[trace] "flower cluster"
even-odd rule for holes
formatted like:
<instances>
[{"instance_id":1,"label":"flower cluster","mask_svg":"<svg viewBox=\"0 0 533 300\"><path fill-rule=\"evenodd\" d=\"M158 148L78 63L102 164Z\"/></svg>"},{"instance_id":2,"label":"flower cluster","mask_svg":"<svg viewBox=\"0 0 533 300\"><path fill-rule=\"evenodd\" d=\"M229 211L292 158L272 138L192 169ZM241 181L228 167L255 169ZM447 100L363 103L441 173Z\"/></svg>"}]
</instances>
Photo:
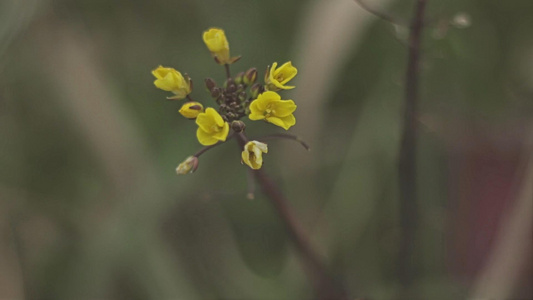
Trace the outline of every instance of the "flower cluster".
<instances>
[{"instance_id":1,"label":"flower cluster","mask_svg":"<svg viewBox=\"0 0 533 300\"><path fill-rule=\"evenodd\" d=\"M203 33L203 40L216 63L224 66L226 74L226 80L220 86L211 78L205 79L205 85L216 106L204 108L202 104L194 100L191 96L193 89L192 80L187 74L183 74L173 68L160 66L151 72L156 79L154 83L157 88L174 93L166 99L173 100L187 99L178 112L186 118L194 120L198 126L196 136L199 142L206 147L180 164L176 170L178 174L185 174L194 172L198 166L198 157L207 150L234 137L238 140L242 148L241 161L252 169L260 169L263 163L262 154L268 152L267 144L256 140L248 140L244 132L246 125L241 119L245 117L252 121L263 120L286 130L295 125L296 120L293 114L297 107L293 100L283 100L278 91L295 88L287 84L297 75L297 70L290 61L280 65L276 62L267 67L263 83L257 82L258 73L256 68L251 68L231 76L230 65L239 60L241 56L231 57L229 44L224 31L218 28L211 28ZM308 149L307 145L294 136L287 134L277 134L261 138L259 140L275 137L292 139L298 141Z\"/></svg>"}]
</instances>

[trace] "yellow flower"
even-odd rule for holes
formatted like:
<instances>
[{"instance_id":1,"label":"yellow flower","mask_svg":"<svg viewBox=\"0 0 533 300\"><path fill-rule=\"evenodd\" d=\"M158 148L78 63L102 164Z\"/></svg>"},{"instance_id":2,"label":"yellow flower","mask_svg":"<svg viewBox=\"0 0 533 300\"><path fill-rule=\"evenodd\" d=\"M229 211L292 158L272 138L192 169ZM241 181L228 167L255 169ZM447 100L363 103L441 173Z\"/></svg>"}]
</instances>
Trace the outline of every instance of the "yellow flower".
<instances>
[{"instance_id":1,"label":"yellow flower","mask_svg":"<svg viewBox=\"0 0 533 300\"><path fill-rule=\"evenodd\" d=\"M281 67L277 68L277 62L274 62L272 66L268 72L267 70L267 75L265 79L266 85L267 90L275 91L283 89L291 89L296 86L290 86L284 85L288 82L295 77L297 73L297 70L290 61L282 65Z\"/></svg>"},{"instance_id":2,"label":"yellow flower","mask_svg":"<svg viewBox=\"0 0 533 300\"><path fill-rule=\"evenodd\" d=\"M219 64L224 64L231 63L229 49L229 44L223 30L218 28L211 28L203 33L203 40L212 55Z\"/></svg>"},{"instance_id":3,"label":"yellow flower","mask_svg":"<svg viewBox=\"0 0 533 300\"><path fill-rule=\"evenodd\" d=\"M154 82L155 86L160 89L172 92L176 95L172 97L166 97L169 99L184 99L187 95L191 93L192 88L190 79L188 77L184 77L181 73L172 68L162 67L164 66L160 66L151 72L157 78Z\"/></svg>"},{"instance_id":4,"label":"yellow flower","mask_svg":"<svg viewBox=\"0 0 533 300\"><path fill-rule=\"evenodd\" d=\"M207 146L215 144L220 141L225 141L228 135L229 131L229 124L223 120L223 119L215 109L211 108L207 108L205 112L199 114L196 119L196 123L199 127L197 131L197 137L200 144Z\"/></svg>"},{"instance_id":5,"label":"yellow flower","mask_svg":"<svg viewBox=\"0 0 533 300\"><path fill-rule=\"evenodd\" d=\"M281 97L275 92L271 91L267 91L257 96L259 97L250 104L250 111L249 120L264 120L287 130L296 123L293 113L297 107L292 100L281 100Z\"/></svg>"},{"instance_id":6,"label":"yellow flower","mask_svg":"<svg viewBox=\"0 0 533 300\"><path fill-rule=\"evenodd\" d=\"M196 118L199 114L203 112L203 106L201 103L197 102L187 102L182 106L180 110L179 109L180 114L187 118L192 119Z\"/></svg>"},{"instance_id":7,"label":"yellow flower","mask_svg":"<svg viewBox=\"0 0 533 300\"><path fill-rule=\"evenodd\" d=\"M267 144L256 141L249 141L244 147L244 149L241 155L243 162L247 164L250 168L255 169L260 169L263 163L262 154L268 152Z\"/></svg>"},{"instance_id":8,"label":"yellow flower","mask_svg":"<svg viewBox=\"0 0 533 300\"><path fill-rule=\"evenodd\" d=\"M198 158L194 156L189 156L186 160L179 164L177 168L176 169L176 173L180 175L182 175L192 173L198 168Z\"/></svg>"}]
</instances>

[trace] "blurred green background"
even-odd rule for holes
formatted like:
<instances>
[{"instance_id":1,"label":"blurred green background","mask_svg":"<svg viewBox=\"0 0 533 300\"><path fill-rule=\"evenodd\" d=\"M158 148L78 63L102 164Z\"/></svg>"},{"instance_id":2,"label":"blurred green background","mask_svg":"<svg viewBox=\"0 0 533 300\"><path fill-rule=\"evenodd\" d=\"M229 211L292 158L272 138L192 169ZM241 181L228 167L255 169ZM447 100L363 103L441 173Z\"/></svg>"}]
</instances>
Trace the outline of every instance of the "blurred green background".
<instances>
[{"instance_id":1,"label":"blurred green background","mask_svg":"<svg viewBox=\"0 0 533 300\"><path fill-rule=\"evenodd\" d=\"M224 28L233 54L244 57L232 67L234 72L256 67L261 71L272 62L292 61L299 70L296 89L283 95L297 103L295 133L310 143L312 151L307 153L298 144L283 140L270 142L264 168L285 191L297 216L330 269L355 298L394 299L400 287L396 272L399 233L397 163L402 114L407 29L377 19L349 0L204 0L101 1L93 0L1 0L0 9L0 299L313 299L313 290L299 264L298 257L268 199L258 192L256 200L246 200L246 166L240 165L240 151L232 141L202 155L196 174L177 177L175 167L202 146L195 140L196 125L177 114L182 102L165 100L167 94L155 88L150 71L161 64L188 73L195 82L194 98L212 106L202 80L207 77L223 80L225 70L213 62L202 41L201 32L212 26ZM531 221L533 217L532 168L529 157L533 152L533 3L529 0L429 1L422 53L420 127L418 146L418 205L421 216L417 227L414 258L416 274L413 287L421 299L464 299L469 298L532 299ZM408 22L414 1L365 0L371 6ZM246 122L249 137L278 132L279 128L261 122Z\"/></svg>"}]
</instances>

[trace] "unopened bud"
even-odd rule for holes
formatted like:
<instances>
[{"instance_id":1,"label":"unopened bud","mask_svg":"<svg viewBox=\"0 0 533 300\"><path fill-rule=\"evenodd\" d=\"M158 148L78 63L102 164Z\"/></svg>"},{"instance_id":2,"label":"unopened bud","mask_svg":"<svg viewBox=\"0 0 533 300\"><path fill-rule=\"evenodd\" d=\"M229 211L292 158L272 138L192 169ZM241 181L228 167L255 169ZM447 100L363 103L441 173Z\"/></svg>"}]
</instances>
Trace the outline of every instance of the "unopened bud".
<instances>
[{"instance_id":1,"label":"unopened bud","mask_svg":"<svg viewBox=\"0 0 533 300\"><path fill-rule=\"evenodd\" d=\"M231 90L235 91L236 89L235 81L231 78L228 78L224 83L224 89L225 87L228 91L229 92L233 92L229 90Z\"/></svg>"},{"instance_id":2,"label":"unopened bud","mask_svg":"<svg viewBox=\"0 0 533 300\"><path fill-rule=\"evenodd\" d=\"M192 119L196 118L202 111L203 113L203 106L201 103L197 102L187 102L179 109L180 114L187 118Z\"/></svg>"},{"instance_id":3,"label":"unopened bud","mask_svg":"<svg viewBox=\"0 0 533 300\"><path fill-rule=\"evenodd\" d=\"M232 130L238 133L242 132L245 128L246 127L244 122L240 121L241 120L236 120L231 123L231 126Z\"/></svg>"},{"instance_id":4,"label":"unopened bud","mask_svg":"<svg viewBox=\"0 0 533 300\"><path fill-rule=\"evenodd\" d=\"M262 93L264 89L262 85L258 83L254 83L250 89L252 99L256 99L258 96L258 95Z\"/></svg>"},{"instance_id":5,"label":"unopened bud","mask_svg":"<svg viewBox=\"0 0 533 300\"><path fill-rule=\"evenodd\" d=\"M244 91L242 91L242 92L238 94L238 98L241 102L245 101L247 97L247 93Z\"/></svg>"},{"instance_id":6,"label":"unopened bud","mask_svg":"<svg viewBox=\"0 0 533 300\"><path fill-rule=\"evenodd\" d=\"M214 98L218 98L220 96L221 92L220 88L215 87L215 89L214 87L211 91L211 96Z\"/></svg>"},{"instance_id":7,"label":"unopened bud","mask_svg":"<svg viewBox=\"0 0 533 300\"><path fill-rule=\"evenodd\" d=\"M212 79L210 78L206 78L205 81L206 86L208 90L208 91L212 92L213 90L216 86L216 82Z\"/></svg>"},{"instance_id":8,"label":"unopened bud","mask_svg":"<svg viewBox=\"0 0 533 300\"><path fill-rule=\"evenodd\" d=\"M183 175L195 172L197 170L199 162L198 158L194 156L189 156L186 160L181 163L180 163L176 169L176 173L179 175Z\"/></svg>"},{"instance_id":9,"label":"unopened bud","mask_svg":"<svg viewBox=\"0 0 533 300\"><path fill-rule=\"evenodd\" d=\"M229 78L225 81L224 82L223 87L226 88L227 88L229 84L234 83L234 80L231 78Z\"/></svg>"},{"instance_id":10,"label":"unopened bud","mask_svg":"<svg viewBox=\"0 0 533 300\"><path fill-rule=\"evenodd\" d=\"M243 79L244 83L248 85L254 84L257 78L257 69L255 68L249 68L251 69L247 70Z\"/></svg>"},{"instance_id":11,"label":"unopened bud","mask_svg":"<svg viewBox=\"0 0 533 300\"><path fill-rule=\"evenodd\" d=\"M240 72L235 76L234 80L236 84L241 84L243 82L243 78L245 74L245 72Z\"/></svg>"}]
</instances>

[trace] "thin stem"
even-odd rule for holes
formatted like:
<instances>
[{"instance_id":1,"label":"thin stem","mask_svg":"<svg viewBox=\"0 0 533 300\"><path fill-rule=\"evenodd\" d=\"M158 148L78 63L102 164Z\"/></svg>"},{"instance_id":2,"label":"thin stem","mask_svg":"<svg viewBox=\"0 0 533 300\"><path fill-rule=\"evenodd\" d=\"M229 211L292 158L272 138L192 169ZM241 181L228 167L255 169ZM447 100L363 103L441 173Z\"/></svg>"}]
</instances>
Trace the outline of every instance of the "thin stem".
<instances>
[{"instance_id":1,"label":"thin stem","mask_svg":"<svg viewBox=\"0 0 533 300\"><path fill-rule=\"evenodd\" d=\"M254 176L263 192L270 200L276 211L284 224L289 236L300 256L304 268L317 293L317 299L330 300L345 300L349 299L346 292L341 284L337 283L330 275L321 258L313 248L309 239L301 227L288 204L288 201L273 180L270 179L262 169L252 171ZM242 132L237 135L237 141L242 148L247 141L247 138Z\"/></svg>"},{"instance_id":2,"label":"thin stem","mask_svg":"<svg viewBox=\"0 0 533 300\"><path fill-rule=\"evenodd\" d=\"M193 100L192 97L188 94L186 97L189 101L194 102L194 98Z\"/></svg>"},{"instance_id":3,"label":"thin stem","mask_svg":"<svg viewBox=\"0 0 533 300\"><path fill-rule=\"evenodd\" d=\"M414 245L419 214L417 205L416 162L417 122L419 94L418 95L419 82L419 75L421 36L424 24L424 13L426 5L426 0L417 0L413 19L411 24L408 44L409 50L405 82L405 101L403 127L399 157L399 165L400 211L401 235L398 258L398 276L406 294L401 297L413 298L409 294L413 279L415 277L414 262Z\"/></svg>"},{"instance_id":4,"label":"thin stem","mask_svg":"<svg viewBox=\"0 0 533 300\"><path fill-rule=\"evenodd\" d=\"M310 146L304 141L297 136L290 134L283 133L279 133L277 134L273 134L264 136L257 138L258 140L277 139L277 138L293 140L299 143L308 151L310 151Z\"/></svg>"},{"instance_id":5,"label":"thin stem","mask_svg":"<svg viewBox=\"0 0 533 300\"><path fill-rule=\"evenodd\" d=\"M383 20L391 23L397 25L405 25L405 22L402 21L396 18L378 10L372 8L368 6L364 0L354 0L359 6L371 14Z\"/></svg>"},{"instance_id":6,"label":"thin stem","mask_svg":"<svg viewBox=\"0 0 533 300\"><path fill-rule=\"evenodd\" d=\"M226 75L227 79L231 78L230 65L228 64L224 64L225 69L226 73Z\"/></svg>"},{"instance_id":7,"label":"thin stem","mask_svg":"<svg viewBox=\"0 0 533 300\"><path fill-rule=\"evenodd\" d=\"M255 197L255 187L254 174L252 170L250 169L248 169L247 176L247 183L248 187L247 196L248 199L253 200Z\"/></svg>"},{"instance_id":8,"label":"thin stem","mask_svg":"<svg viewBox=\"0 0 533 300\"><path fill-rule=\"evenodd\" d=\"M204 153L211 149L224 143L225 143L225 140L223 143L222 141L213 145L207 146L201 149L192 156L199 158L197 157L199 157ZM230 140L231 139L235 136L234 135L232 132L226 139L226 141Z\"/></svg>"}]
</instances>

